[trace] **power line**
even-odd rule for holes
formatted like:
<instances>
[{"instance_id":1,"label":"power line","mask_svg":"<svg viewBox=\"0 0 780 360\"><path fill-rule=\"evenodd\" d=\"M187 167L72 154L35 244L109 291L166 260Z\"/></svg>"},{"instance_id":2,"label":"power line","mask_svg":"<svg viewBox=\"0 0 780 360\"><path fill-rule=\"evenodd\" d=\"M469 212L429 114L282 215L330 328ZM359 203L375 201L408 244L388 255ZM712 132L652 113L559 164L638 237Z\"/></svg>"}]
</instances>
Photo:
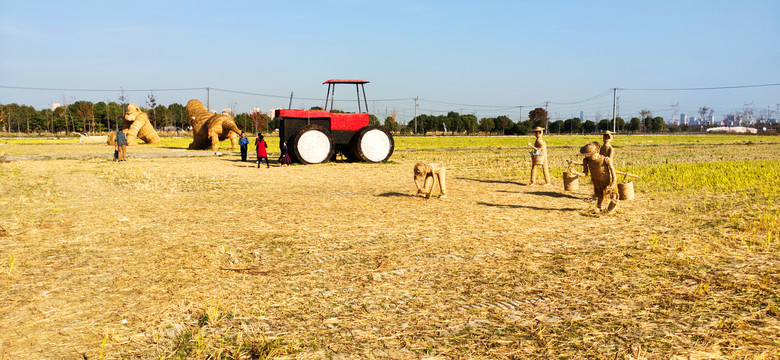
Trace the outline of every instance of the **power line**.
<instances>
[{"instance_id":1,"label":"power line","mask_svg":"<svg viewBox=\"0 0 780 360\"><path fill-rule=\"evenodd\" d=\"M118 91L131 92L139 92L156 91L160 92L175 91L184 91L201 90L205 90L208 88L181 88L159 89L91 89L86 89L64 88L47 88L25 87L4 86L0 85L0 88L8 89L25 90L55 91L66 91L89 92L114 92Z\"/></svg>"},{"instance_id":2,"label":"power line","mask_svg":"<svg viewBox=\"0 0 780 360\"><path fill-rule=\"evenodd\" d=\"M574 102L564 103L553 102L549 102L549 104L560 105L572 105L586 102L606 95L610 92L614 90L612 89L608 89L603 92L589 98L582 100Z\"/></svg>"},{"instance_id":3,"label":"power line","mask_svg":"<svg viewBox=\"0 0 780 360\"><path fill-rule=\"evenodd\" d=\"M731 86L707 87L678 88L617 88L618 90L635 91L679 91L702 90L714 90L731 89L746 88L769 87L780 86L780 83L772 83L768 84L741 85Z\"/></svg>"}]
</instances>

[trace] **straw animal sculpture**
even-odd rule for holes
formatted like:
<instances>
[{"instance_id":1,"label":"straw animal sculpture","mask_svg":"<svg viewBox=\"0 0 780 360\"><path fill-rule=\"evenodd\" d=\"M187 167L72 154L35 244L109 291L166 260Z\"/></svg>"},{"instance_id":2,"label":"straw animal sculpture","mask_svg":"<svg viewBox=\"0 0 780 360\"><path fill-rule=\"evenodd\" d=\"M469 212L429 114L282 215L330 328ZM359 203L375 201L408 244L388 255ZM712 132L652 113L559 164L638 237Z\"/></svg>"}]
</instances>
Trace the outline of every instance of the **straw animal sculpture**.
<instances>
[{"instance_id":1,"label":"straw animal sculpture","mask_svg":"<svg viewBox=\"0 0 780 360\"><path fill-rule=\"evenodd\" d=\"M210 113L199 100L193 99L186 104L186 113L190 120L193 131L193 142L189 145L189 149L196 150L202 150L210 148L215 152L218 148L219 141L230 138L231 144L231 149L235 149L237 144L238 137L241 132L236 125L233 119L228 116L224 115Z\"/></svg>"},{"instance_id":2,"label":"straw animal sculpture","mask_svg":"<svg viewBox=\"0 0 780 360\"><path fill-rule=\"evenodd\" d=\"M152 144L160 142L160 137L152 125L146 113L142 111L137 105L132 103L128 105L126 113L124 117L123 130L127 136L127 143L131 146L136 144L135 138L139 138L145 142ZM107 141L109 145L116 145L116 133L111 133Z\"/></svg>"},{"instance_id":3,"label":"straw animal sculpture","mask_svg":"<svg viewBox=\"0 0 780 360\"><path fill-rule=\"evenodd\" d=\"M417 188L417 195L430 199L435 186L438 181L440 192L440 198L446 198L446 167L439 164L427 164L420 162L415 164L413 171L415 184Z\"/></svg>"}]
</instances>

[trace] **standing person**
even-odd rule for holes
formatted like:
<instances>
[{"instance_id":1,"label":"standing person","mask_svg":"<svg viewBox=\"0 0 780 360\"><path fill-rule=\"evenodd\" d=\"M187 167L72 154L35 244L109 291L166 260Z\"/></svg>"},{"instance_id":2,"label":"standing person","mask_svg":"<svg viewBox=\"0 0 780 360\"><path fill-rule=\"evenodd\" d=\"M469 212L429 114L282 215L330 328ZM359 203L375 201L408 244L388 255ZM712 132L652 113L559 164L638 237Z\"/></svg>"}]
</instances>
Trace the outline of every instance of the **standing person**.
<instances>
[{"instance_id":1,"label":"standing person","mask_svg":"<svg viewBox=\"0 0 780 360\"><path fill-rule=\"evenodd\" d=\"M242 161L247 161L248 143L249 143L247 138L245 132L241 132L240 138L238 142L240 146L241 156Z\"/></svg>"},{"instance_id":2,"label":"standing person","mask_svg":"<svg viewBox=\"0 0 780 360\"><path fill-rule=\"evenodd\" d=\"M257 167L260 168L261 159L265 159L266 164L268 169L270 166L267 154L267 144L264 140L264 136L259 132L256 141L257 163Z\"/></svg>"},{"instance_id":3,"label":"standing person","mask_svg":"<svg viewBox=\"0 0 780 360\"><path fill-rule=\"evenodd\" d=\"M123 162L127 161L126 160L127 137L123 131L118 131L115 138L117 146L118 154L118 158L117 156L118 161Z\"/></svg>"},{"instance_id":4,"label":"standing person","mask_svg":"<svg viewBox=\"0 0 780 360\"><path fill-rule=\"evenodd\" d=\"M547 149L546 142L543 140L542 135L544 128L540 127L536 127L531 130L535 133L536 140L532 147L535 150L531 152L532 165L529 185L533 185L536 181L536 176L537 168L541 165L546 184L550 184L550 178L547 157ZM531 146L530 142L528 145Z\"/></svg>"},{"instance_id":5,"label":"standing person","mask_svg":"<svg viewBox=\"0 0 780 360\"><path fill-rule=\"evenodd\" d=\"M291 162L291 160L286 142L287 141L283 141L280 146L281 154L281 155L279 159L280 167L285 166L289 166Z\"/></svg>"}]
</instances>

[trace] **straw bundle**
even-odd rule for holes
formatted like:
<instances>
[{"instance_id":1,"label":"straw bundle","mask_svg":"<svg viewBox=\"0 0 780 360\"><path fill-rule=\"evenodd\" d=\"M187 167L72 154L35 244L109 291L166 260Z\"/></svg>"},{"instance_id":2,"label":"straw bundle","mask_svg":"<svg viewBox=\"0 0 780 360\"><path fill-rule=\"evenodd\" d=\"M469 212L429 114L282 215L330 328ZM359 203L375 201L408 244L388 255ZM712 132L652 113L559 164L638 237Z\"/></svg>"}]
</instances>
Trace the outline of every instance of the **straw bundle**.
<instances>
[{"instance_id":1,"label":"straw bundle","mask_svg":"<svg viewBox=\"0 0 780 360\"><path fill-rule=\"evenodd\" d=\"M578 181L579 177L576 173L565 171L564 173L563 171L564 190L567 191L574 191L579 189L579 185Z\"/></svg>"},{"instance_id":2,"label":"straw bundle","mask_svg":"<svg viewBox=\"0 0 780 360\"><path fill-rule=\"evenodd\" d=\"M622 200L634 200L635 198L633 183L632 181L628 181L628 182L619 183L618 186L619 199Z\"/></svg>"},{"instance_id":3,"label":"straw bundle","mask_svg":"<svg viewBox=\"0 0 780 360\"><path fill-rule=\"evenodd\" d=\"M82 144L99 144L104 143L108 140L108 136L87 136L81 135L80 138L79 142Z\"/></svg>"},{"instance_id":4,"label":"straw bundle","mask_svg":"<svg viewBox=\"0 0 780 360\"><path fill-rule=\"evenodd\" d=\"M230 138L232 149L236 148L238 136L241 132L236 125L233 119L228 116L210 113L199 100L193 99L187 102L186 111L193 129L193 142L189 145L189 149L201 150L210 148L215 151L217 150L219 141Z\"/></svg>"}]
</instances>

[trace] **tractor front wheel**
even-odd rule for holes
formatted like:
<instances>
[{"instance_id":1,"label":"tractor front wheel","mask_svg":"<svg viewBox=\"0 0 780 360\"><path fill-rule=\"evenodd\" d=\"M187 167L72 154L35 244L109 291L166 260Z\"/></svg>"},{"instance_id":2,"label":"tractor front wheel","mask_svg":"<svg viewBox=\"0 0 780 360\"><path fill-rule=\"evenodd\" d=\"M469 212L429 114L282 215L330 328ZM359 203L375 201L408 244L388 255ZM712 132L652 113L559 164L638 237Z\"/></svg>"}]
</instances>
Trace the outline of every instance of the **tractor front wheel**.
<instances>
[{"instance_id":1,"label":"tractor front wheel","mask_svg":"<svg viewBox=\"0 0 780 360\"><path fill-rule=\"evenodd\" d=\"M392 134L384 127L380 126L367 126L358 131L353 138L351 145L352 154L358 159L365 162L372 162L374 163L383 162L390 158L394 150L394 142Z\"/></svg>"},{"instance_id":2,"label":"tractor front wheel","mask_svg":"<svg viewBox=\"0 0 780 360\"><path fill-rule=\"evenodd\" d=\"M314 124L309 124L300 129L296 134L293 140L292 153L299 162L303 164L314 164L326 162L333 156L335 149L334 142L330 133L327 129L320 125Z\"/></svg>"}]
</instances>

